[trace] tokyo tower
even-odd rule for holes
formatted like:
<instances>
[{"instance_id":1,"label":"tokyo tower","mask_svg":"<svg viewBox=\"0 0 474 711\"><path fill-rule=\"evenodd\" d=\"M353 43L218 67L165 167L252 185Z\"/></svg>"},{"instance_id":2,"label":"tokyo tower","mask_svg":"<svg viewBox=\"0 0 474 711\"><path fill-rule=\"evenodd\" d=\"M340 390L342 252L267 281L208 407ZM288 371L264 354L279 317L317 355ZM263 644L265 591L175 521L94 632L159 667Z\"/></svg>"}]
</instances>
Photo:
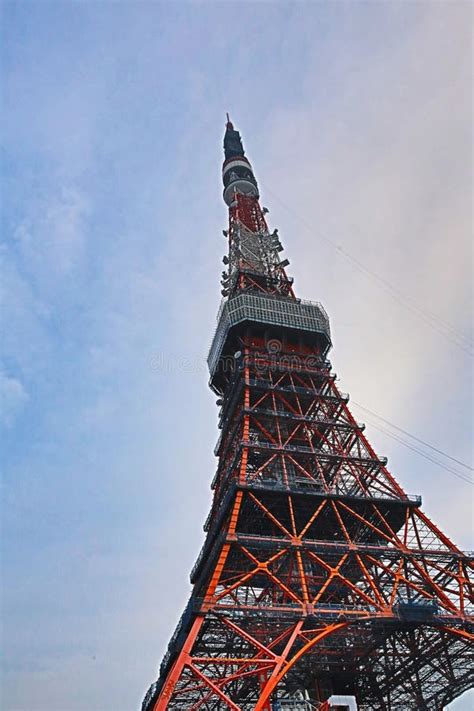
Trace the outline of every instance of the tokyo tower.
<instances>
[{"instance_id":1,"label":"tokyo tower","mask_svg":"<svg viewBox=\"0 0 474 711\"><path fill-rule=\"evenodd\" d=\"M277 230L269 231L259 200L259 188L239 135L228 118L224 140L223 196L229 212L228 251L223 259L222 302L208 359L210 386L218 398L220 436L214 450L219 462L212 482L213 504L205 525L206 539L191 574L192 594L167 649L157 677L144 698L142 711L251 711L306 711L330 708L335 695L353 698L358 709L369 711L439 711L474 684L472 657L473 623L472 555L463 552L423 513L420 496L407 495L387 468L387 460L377 455L348 407L349 396L338 389L328 358L331 342L329 319L322 305L297 298Z\"/></svg>"}]
</instances>

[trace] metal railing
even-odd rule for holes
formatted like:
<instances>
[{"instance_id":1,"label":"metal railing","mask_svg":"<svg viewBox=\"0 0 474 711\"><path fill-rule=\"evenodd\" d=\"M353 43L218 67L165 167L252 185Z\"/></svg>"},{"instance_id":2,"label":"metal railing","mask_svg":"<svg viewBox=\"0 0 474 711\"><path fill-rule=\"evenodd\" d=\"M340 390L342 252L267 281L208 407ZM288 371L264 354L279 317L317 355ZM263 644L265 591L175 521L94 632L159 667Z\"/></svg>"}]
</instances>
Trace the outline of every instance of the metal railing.
<instances>
[{"instance_id":1,"label":"metal railing","mask_svg":"<svg viewBox=\"0 0 474 711\"><path fill-rule=\"evenodd\" d=\"M219 309L218 322L208 357L208 365L212 377L216 370L228 332L230 328L244 321L251 321L264 324L322 334L330 347L330 328L328 315L320 303L293 299L289 297L280 297L254 293L241 293L224 302Z\"/></svg>"},{"instance_id":2,"label":"metal railing","mask_svg":"<svg viewBox=\"0 0 474 711\"><path fill-rule=\"evenodd\" d=\"M272 707L272 711L313 711L318 708L312 704L308 701L304 700L290 699L281 699L273 702Z\"/></svg>"}]
</instances>

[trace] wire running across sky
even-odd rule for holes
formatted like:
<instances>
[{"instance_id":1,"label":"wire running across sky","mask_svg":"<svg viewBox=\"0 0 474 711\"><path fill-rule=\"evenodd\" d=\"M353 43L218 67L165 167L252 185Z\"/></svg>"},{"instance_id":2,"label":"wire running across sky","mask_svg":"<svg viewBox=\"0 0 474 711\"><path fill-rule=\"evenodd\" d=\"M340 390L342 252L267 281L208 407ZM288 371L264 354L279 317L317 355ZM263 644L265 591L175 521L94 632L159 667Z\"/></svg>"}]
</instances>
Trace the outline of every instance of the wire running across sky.
<instances>
[{"instance_id":1,"label":"wire running across sky","mask_svg":"<svg viewBox=\"0 0 474 711\"><path fill-rule=\"evenodd\" d=\"M470 356L474 358L474 346L472 338L439 316L420 306L412 299L408 297L389 282L367 267L345 249L320 232L315 233L314 228L299 214L289 206L275 193L265 185L265 190L291 215L297 219L310 234L320 239L332 247L339 254L352 264L352 266L365 275L392 297L396 301L403 306L438 333L455 346Z\"/></svg>"},{"instance_id":2,"label":"wire running across sky","mask_svg":"<svg viewBox=\"0 0 474 711\"><path fill-rule=\"evenodd\" d=\"M405 439L408 437L445 458L470 471L474 471L473 467L453 457L442 450L426 442L420 438L392 423L390 421L356 402L352 400L352 405L370 415L369 419L365 413L364 418L366 422L379 431L414 452L465 482L472 485L474 483L471 477L467 474L458 471L450 465ZM382 423L384 423L393 429L397 430L398 434L384 427ZM373 418L377 418L375 422Z\"/></svg>"},{"instance_id":3,"label":"wire running across sky","mask_svg":"<svg viewBox=\"0 0 474 711\"><path fill-rule=\"evenodd\" d=\"M387 424L391 427L408 436L419 443L452 461L469 470L474 471L473 467L453 457L442 450L437 448L418 437L405 430L367 408L356 402L352 401L354 405Z\"/></svg>"}]
</instances>

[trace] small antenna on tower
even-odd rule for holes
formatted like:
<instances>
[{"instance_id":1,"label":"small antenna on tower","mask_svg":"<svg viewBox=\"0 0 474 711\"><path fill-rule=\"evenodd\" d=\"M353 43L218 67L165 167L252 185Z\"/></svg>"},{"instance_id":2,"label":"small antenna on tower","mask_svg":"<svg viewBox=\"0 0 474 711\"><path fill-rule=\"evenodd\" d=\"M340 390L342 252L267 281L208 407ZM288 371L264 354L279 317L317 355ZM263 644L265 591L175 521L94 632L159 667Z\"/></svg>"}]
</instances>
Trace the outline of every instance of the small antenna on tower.
<instances>
[{"instance_id":1,"label":"small antenna on tower","mask_svg":"<svg viewBox=\"0 0 474 711\"><path fill-rule=\"evenodd\" d=\"M226 127L230 129L233 129L233 125L230 119L228 111L226 114L227 122Z\"/></svg>"}]
</instances>

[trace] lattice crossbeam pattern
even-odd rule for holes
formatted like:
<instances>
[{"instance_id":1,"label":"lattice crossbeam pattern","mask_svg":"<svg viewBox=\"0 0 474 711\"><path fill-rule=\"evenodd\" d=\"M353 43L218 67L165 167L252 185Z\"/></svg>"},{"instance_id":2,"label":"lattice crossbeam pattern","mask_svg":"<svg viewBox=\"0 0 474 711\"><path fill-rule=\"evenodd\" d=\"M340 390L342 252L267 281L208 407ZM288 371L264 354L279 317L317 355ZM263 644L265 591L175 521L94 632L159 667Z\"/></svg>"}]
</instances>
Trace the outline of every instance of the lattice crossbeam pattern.
<instances>
[{"instance_id":1,"label":"lattice crossbeam pattern","mask_svg":"<svg viewBox=\"0 0 474 711\"><path fill-rule=\"evenodd\" d=\"M259 201L258 186L238 133L228 121L225 140L224 198L229 208L227 270L223 275L223 300L208 361L212 388L218 396L220 437L214 450L219 462L212 484L213 504L205 526L206 540L191 575L193 592L163 660L159 676L144 699L143 711L232 709L236 711L319 708L333 694L352 694L363 711L439 710L473 685L472 645L473 635L472 556L459 550L421 511L421 497L406 494L389 471L386 459L376 454L350 410L348 395L339 391L327 355L331 345L329 320L322 305L296 299L276 231L270 234Z\"/></svg>"}]
</instances>

